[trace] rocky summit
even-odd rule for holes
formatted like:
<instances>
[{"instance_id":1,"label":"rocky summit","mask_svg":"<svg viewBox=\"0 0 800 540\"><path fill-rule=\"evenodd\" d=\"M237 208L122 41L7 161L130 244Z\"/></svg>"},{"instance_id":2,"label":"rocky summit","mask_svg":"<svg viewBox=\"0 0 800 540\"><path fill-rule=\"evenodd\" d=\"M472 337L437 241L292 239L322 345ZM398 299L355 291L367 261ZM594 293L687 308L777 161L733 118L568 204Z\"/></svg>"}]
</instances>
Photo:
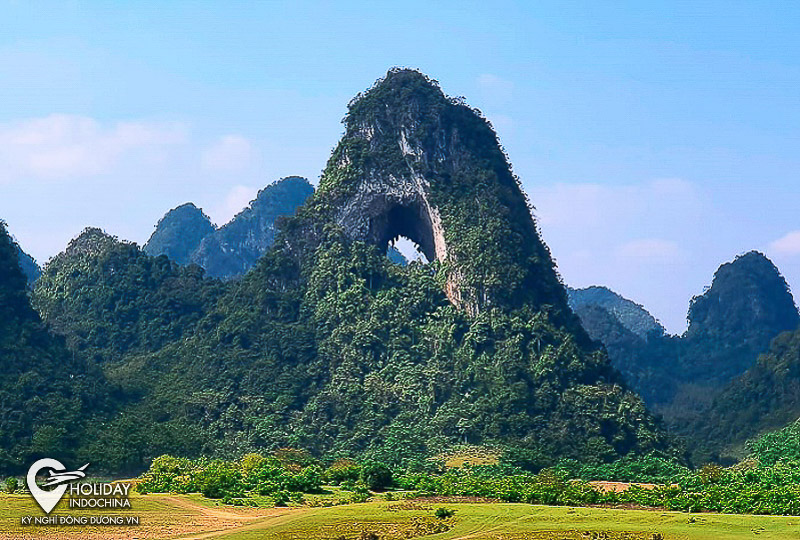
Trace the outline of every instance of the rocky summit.
<instances>
[{"instance_id":1,"label":"rocky summit","mask_svg":"<svg viewBox=\"0 0 800 540\"><path fill-rule=\"evenodd\" d=\"M435 82L417 71L400 69L390 71L378 84L352 101L345 122L345 133L329 161L309 213L318 213L317 218L340 225L349 239L363 241L384 250L391 240L402 235L416 243L429 261L438 261L444 268L444 288L449 301L473 316L492 307L516 308L527 305L533 309L549 308L565 324L571 320L564 289L559 282L549 251L540 239L530 206L489 122L480 113L460 100L446 97Z\"/></svg>"}]
</instances>

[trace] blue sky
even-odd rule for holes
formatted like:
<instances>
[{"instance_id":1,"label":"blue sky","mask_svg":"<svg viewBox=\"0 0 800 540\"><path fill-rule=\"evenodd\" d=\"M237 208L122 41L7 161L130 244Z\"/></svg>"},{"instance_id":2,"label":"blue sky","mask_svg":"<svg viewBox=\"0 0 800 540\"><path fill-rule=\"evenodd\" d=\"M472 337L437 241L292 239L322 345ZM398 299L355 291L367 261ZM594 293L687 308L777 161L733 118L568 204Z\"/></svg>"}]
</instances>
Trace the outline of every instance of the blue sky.
<instances>
[{"instance_id":1,"label":"blue sky","mask_svg":"<svg viewBox=\"0 0 800 540\"><path fill-rule=\"evenodd\" d=\"M604 284L645 305L673 332L683 331L689 298L703 291L718 265L751 248L766 251L797 290L800 285L800 4L794 2L152 2L19 2L0 2L0 214L23 247L43 263L88 225L99 226L121 237L144 243L165 210L193 200L221 224L243 207L259 188L284 175L301 174L315 182L339 136L347 101L395 65L417 67L439 81L447 94L463 96L491 119L535 207L543 234L568 285Z\"/></svg>"}]
</instances>

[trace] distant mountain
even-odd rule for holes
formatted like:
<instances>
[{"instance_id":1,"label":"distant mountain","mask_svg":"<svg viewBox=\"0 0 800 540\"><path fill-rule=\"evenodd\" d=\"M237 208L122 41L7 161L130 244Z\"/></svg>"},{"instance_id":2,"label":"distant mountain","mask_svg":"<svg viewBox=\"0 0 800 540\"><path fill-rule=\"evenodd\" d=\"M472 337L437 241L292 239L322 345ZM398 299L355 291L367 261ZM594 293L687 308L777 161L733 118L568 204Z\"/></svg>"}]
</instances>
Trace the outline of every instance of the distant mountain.
<instances>
[{"instance_id":1,"label":"distant mountain","mask_svg":"<svg viewBox=\"0 0 800 540\"><path fill-rule=\"evenodd\" d=\"M261 190L249 206L237 215L227 224L205 238L193 254L191 260L205 269L210 276L228 279L244 275L273 244L276 230L276 219L293 215L296 211L314 191L313 187L306 179L299 177L287 177L272 184Z\"/></svg>"},{"instance_id":2,"label":"distant mountain","mask_svg":"<svg viewBox=\"0 0 800 540\"><path fill-rule=\"evenodd\" d=\"M143 248L144 252L152 256L165 255L175 262L182 265L193 263L203 267L209 276L225 279L240 277L252 268L255 263L273 244L276 230L276 222L279 218L293 215L313 192L314 188L306 179L299 177L287 177L268 186L260 191L255 199L229 222L217 230L206 214L192 203L186 203L168 212L158 223L155 231Z\"/></svg>"},{"instance_id":3,"label":"distant mountain","mask_svg":"<svg viewBox=\"0 0 800 540\"><path fill-rule=\"evenodd\" d=\"M650 405L656 405L665 416L678 418L693 411L700 403L709 404L714 392L755 364L758 355L767 350L770 340L784 331L797 328L800 318L787 284L775 266L762 253L750 252L722 265L715 274L711 285L703 294L692 298L688 316L690 326L683 336L668 336L660 325L640 306L603 287L569 291L571 304L591 337L605 345L614 364Z\"/></svg>"},{"instance_id":4,"label":"distant mountain","mask_svg":"<svg viewBox=\"0 0 800 540\"><path fill-rule=\"evenodd\" d=\"M772 262L763 254L753 251L737 257L734 261L722 265L715 274L711 287L701 295L692 299L688 312L689 326L682 339L682 373L689 379L699 379L717 385L726 383L754 365L758 355L766 351L771 340L781 332L797 328L800 323L800 316L786 281Z\"/></svg>"},{"instance_id":5,"label":"distant mountain","mask_svg":"<svg viewBox=\"0 0 800 540\"><path fill-rule=\"evenodd\" d=\"M29 286L33 286L33 283L38 279L41 274L41 269L34 259L24 251L17 244L18 255L21 268L26 277Z\"/></svg>"},{"instance_id":6,"label":"distant mountain","mask_svg":"<svg viewBox=\"0 0 800 540\"><path fill-rule=\"evenodd\" d=\"M592 286L580 289L567 288L570 306L576 311L583 306L594 306L604 309L612 315L628 330L640 337L645 338L654 331L660 334L665 333L665 329L643 306L625 298L606 287L598 286Z\"/></svg>"},{"instance_id":7,"label":"distant mountain","mask_svg":"<svg viewBox=\"0 0 800 540\"><path fill-rule=\"evenodd\" d=\"M209 217L192 203L186 203L168 212L158 223L154 232L143 248L144 252L152 256L165 255L175 262L184 265L189 263L193 254L197 249L202 241L216 230Z\"/></svg>"}]
</instances>

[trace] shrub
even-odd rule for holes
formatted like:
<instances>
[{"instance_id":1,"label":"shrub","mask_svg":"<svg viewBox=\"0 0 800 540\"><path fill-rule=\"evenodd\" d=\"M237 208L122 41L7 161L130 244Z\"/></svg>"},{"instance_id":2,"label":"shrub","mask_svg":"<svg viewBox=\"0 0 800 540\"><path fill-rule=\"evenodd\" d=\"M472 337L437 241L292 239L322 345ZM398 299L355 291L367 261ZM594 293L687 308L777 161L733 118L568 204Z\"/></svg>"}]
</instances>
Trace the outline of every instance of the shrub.
<instances>
[{"instance_id":1,"label":"shrub","mask_svg":"<svg viewBox=\"0 0 800 540\"><path fill-rule=\"evenodd\" d=\"M325 471L323 476L324 480L332 484L337 485L348 480L354 482L358 480L361 472L361 466L352 460L346 459L340 459L336 461Z\"/></svg>"},{"instance_id":2,"label":"shrub","mask_svg":"<svg viewBox=\"0 0 800 540\"><path fill-rule=\"evenodd\" d=\"M451 517L455 514L455 510L450 509L443 507L439 507L441 508L437 508L434 514L438 519L446 519Z\"/></svg>"},{"instance_id":3,"label":"shrub","mask_svg":"<svg viewBox=\"0 0 800 540\"><path fill-rule=\"evenodd\" d=\"M17 479L13 477L6 479L5 486L5 491L10 494L15 493L19 487Z\"/></svg>"},{"instance_id":4,"label":"shrub","mask_svg":"<svg viewBox=\"0 0 800 540\"><path fill-rule=\"evenodd\" d=\"M375 491L383 490L391 486L393 482L393 476L391 470L384 464L377 462L368 462L363 465L361 469L360 478L361 482L369 489Z\"/></svg>"}]
</instances>

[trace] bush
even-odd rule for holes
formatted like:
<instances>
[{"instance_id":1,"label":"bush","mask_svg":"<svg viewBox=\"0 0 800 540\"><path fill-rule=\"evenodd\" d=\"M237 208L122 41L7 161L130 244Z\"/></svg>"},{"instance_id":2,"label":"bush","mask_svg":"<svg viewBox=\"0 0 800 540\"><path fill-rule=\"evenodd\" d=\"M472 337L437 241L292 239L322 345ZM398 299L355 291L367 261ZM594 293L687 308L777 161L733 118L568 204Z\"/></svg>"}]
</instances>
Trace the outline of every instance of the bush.
<instances>
[{"instance_id":1,"label":"bush","mask_svg":"<svg viewBox=\"0 0 800 540\"><path fill-rule=\"evenodd\" d=\"M6 479L5 486L5 491L10 494L15 493L19 487L17 479L13 477Z\"/></svg>"},{"instance_id":2,"label":"bush","mask_svg":"<svg viewBox=\"0 0 800 540\"><path fill-rule=\"evenodd\" d=\"M339 459L332 464L324 473L323 477L325 481L335 485L338 485L348 480L354 482L359 479L361 472L361 466L352 460L346 459Z\"/></svg>"},{"instance_id":3,"label":"bush","mask_svg":"<svg viewBox=\"0 0 800 540\"><path fill-rule=\"evenodd\" d=\"M392 486L393 480L392 471L384 464L377 462L368 462L363 465L360 474L360 481L369 489L375 491L380 491Z\"/></svg>"},{"instance_id":4,"label":"bush","mask_svg":"<svg viewBox=\"0 0 800 540\"><path fill-rule=\"evenodd\" d=\"M441 508L437 508L434 514L438 519L446 519L451 517L455 514L455 510L450 509L443 507L439 507Z\"/></svg>"},{"instance_id":5,"label":"bush","mask_svg":"<svg viewBox=\"0 0 800 540\"><path fill-rule=\"evenodd\" d=\"M198 475L197 484L201 493L206 497L211 498L218 498L229 497L238 498L243 496L244 492L241 472L235 465L229 462L219 461L214 461Z\"/></svg>"}]
</instances>

